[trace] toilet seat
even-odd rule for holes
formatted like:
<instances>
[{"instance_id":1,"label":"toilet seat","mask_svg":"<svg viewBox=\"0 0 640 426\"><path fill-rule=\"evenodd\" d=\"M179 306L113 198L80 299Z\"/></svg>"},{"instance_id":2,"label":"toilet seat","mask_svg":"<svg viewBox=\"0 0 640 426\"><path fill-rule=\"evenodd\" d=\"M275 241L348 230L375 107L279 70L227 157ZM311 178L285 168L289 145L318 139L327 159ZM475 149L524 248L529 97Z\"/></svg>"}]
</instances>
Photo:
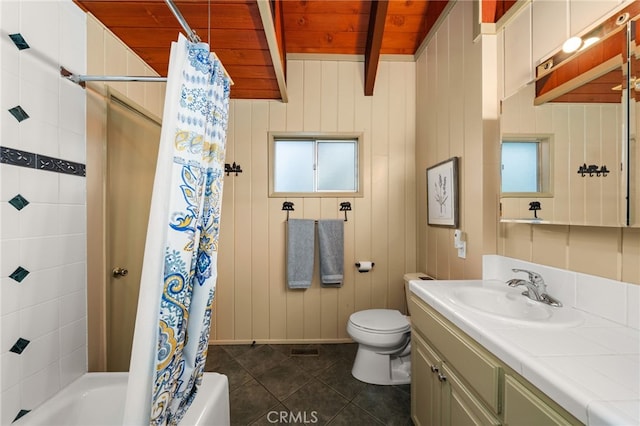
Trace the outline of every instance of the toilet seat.
<instances>
[{"instance_id":1,"label":"toilet seat","mask_svg":"<svg viewBox=\"0 0 640 426\"><path fill-rule=\"evenodd\" d=\"M410 330L410 324L406 317L396 310L386 309L371 309L357 312L351 315L349 321L352 326L362 331L367 332L381 334L394 334L406 332Z\"/></svg>"}]
</instances>

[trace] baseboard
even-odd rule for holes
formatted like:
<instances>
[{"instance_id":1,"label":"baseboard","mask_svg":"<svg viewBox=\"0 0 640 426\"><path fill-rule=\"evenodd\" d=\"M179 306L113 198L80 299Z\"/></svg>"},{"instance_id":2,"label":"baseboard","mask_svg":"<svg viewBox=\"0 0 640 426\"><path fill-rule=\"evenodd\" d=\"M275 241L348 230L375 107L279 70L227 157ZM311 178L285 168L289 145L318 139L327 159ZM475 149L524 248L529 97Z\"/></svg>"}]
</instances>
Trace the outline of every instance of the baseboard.
<instances>
[{"instance_id":1,"label":"baseboard","mask_svg":"<svg viewBox=\"0 0 640 426\"><path fill-rule=\"evenodd\" d=\"M209 345L232 345L255 344L331 344L354 343L350 338L343 338L341 339L262 339L250 340L246 339L232 340L210 340Z\"/></svg>"}]
</instances>

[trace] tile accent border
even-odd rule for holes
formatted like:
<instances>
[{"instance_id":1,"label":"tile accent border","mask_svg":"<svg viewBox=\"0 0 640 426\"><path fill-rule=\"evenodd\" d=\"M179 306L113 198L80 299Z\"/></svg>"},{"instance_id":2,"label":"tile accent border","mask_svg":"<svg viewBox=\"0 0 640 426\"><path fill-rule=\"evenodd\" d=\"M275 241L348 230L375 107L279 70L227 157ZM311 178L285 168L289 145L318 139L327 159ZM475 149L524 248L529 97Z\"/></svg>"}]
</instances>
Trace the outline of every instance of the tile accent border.
<instances>
[{"instance_id":1,"label":"tile accent border","mask_svg":"<svg viewBox=\"0 0 640 426\"><path fill-rule=\"evenodd\" d=\"M86 177L86 165L84 164L51 157L39 154L22 151L16 149L0 146L0 163L8 164L23 167L38 169L79 176Z\"/></svg>"}]
</instances>

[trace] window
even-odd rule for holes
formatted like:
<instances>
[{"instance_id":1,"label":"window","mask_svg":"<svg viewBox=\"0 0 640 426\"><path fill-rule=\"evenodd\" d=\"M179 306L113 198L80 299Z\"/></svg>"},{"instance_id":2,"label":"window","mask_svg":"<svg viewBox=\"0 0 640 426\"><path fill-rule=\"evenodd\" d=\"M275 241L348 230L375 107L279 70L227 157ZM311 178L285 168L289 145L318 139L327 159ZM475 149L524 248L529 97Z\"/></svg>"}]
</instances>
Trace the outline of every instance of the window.
<instances>
[{"instance_id":1,"label":"window","mask_svg":"<svg viewBox=\"0 0 640 426\"><path fill-rule=\"evenodd\" d=\"M547 136L519 136L517 137L504 137L501 146L501 192L506 196L550 195L550 173L551 167L550 160L551 138Z\"/></svg>"},{"instance_id":2,"label":"window","mask_svg":"<svg viewBox=\"0 0 640 426\"><path fill-rule=\"evenodd\" d=\"M359 174L359 161L361 145L360 140L362 135L346 134L293 134L279 133L270 135L270 163L271 167L270 196L312 196L316 197L344 195L359 196L361 188L361 180Z\"/></svg>"}]
</instances>

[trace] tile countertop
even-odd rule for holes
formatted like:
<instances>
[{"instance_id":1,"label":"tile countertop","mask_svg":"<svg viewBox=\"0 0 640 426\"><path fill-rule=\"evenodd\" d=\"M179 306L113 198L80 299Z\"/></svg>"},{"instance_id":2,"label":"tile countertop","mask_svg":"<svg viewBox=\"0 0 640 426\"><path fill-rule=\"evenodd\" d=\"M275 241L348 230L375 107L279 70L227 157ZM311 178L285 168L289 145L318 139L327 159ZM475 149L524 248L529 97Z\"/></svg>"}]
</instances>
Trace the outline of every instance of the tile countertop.
<instances>
[{"instance_id":1,"label":"tile countertop","mask_svg":"<svg viewBox=\"0 0 640 426\"><path fill-rule=\"evenodd\" d=\"M499 280L460 280L434 281L410 280L409 285L411 291L567 410L578 419L588 425L640 426L640 330L630 328L586 312L578 311L585 319L580 325L570 327L534 325L492 318L457 303L451 297L454 289L464 286L503 288L507 285ZM569 306L556 309L574 309Z\"/></svg>"}]
</instances>

